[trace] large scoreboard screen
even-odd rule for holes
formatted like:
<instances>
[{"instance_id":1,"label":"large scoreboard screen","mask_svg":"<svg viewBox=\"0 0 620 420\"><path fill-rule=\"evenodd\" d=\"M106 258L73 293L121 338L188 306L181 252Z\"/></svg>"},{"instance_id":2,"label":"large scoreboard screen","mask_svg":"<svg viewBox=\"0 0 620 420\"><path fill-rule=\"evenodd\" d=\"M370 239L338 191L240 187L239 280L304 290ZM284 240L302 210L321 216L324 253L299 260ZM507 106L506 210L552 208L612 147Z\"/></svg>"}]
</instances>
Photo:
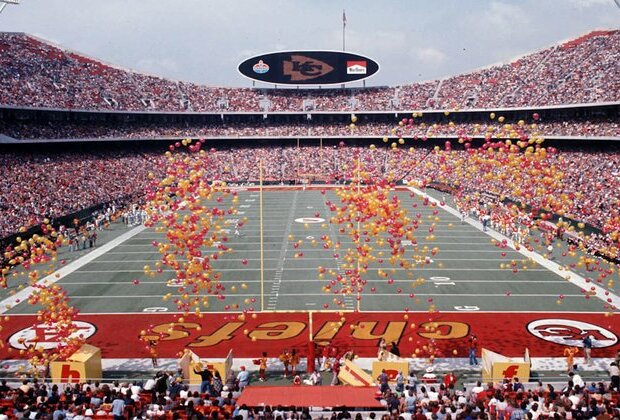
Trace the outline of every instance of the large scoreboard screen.
<instances>
[{"instance_id":1,"label":"large scoreboard screen","mask_svg":"<svg viewBox=\"0 0 620 420\"><path fill-rule=\"evenodd\" d=\"M242 62L238 67L239 72L250 79L267 83L289 85L321 85L340 84L363 80L377 73L379 69L378 63L371 59L360 55L350 53L333 51L286 51L263 54L250 58Z\"/></svg>"}]
</instances>

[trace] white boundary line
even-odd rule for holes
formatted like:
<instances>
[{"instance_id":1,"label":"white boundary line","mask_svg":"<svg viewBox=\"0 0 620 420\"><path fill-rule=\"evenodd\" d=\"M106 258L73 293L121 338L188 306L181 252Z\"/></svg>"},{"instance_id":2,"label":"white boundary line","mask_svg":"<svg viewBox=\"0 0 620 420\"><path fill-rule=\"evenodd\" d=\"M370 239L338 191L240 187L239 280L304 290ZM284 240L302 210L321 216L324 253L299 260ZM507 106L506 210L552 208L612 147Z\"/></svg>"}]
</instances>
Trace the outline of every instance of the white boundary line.
<instances>
[{"instance_id":1,"label":"white boundary line","mask_svg":"<svg viewBox=\"0 0 620 420\"><path fill-rule=\"evenodd\" d=\"M176 370L178 366L178 358L158 358L158 369L152 368L152 358L103 358L101 367L106 371L135 371L144 373L144 379L151 378L154 370ZM434 360L433 366L437 372L447 372L452 370L473 375L479 375L481 371L481 366L469 366L469 358L456 357L454 358L438 358ZM532 370L541 372L552 371L564 372L566 368L565 357L531 357ZM592 365L582 363L583 358L579 357L575 360L581 371L606 371L613 358L592 358ZM427 358L423 357L407 358L410 368L421 373L429 366ZM239 370L240 366L245 366L250 371L257 371L258 367L253 364L253 358L238 358L234 357L232 366L233 370ZM26 360L12 359L3 361L7 366L10 373L16 371L21 367L29 367ZM354 361L359 367L368 371L372 370L372 364L377 358L358 358ZM274 359L274 363L270 363L267 371L283 371L283 366ZM568 380L568 375L562 374L550 382L564 382ZM300 371L306 371L307 357L300 360ZM214 362L224 362L224 358L208 358ZM542 381L549 382L549 378L541 377Z\"/></svg>"},{"instance_id":2,"label":"white boundary line","mask_svg":"<svg viewBox=\"0 0 620 420\"><path fill-rule=\"evenodd\" d=\"M123 242L140 233L147 228L141 225L125 233L105 244L61 268L40 280L35 284L40 285L49 285L57 282L64 277L78 270L82 267L96 259ZM0 314L4 314L13 307L22 302L26 301L35 288L28 286L15 294L1 301L0 302Z\"/></svg>"},{"instance_id":3,"label":"white boundary line","mask_svg":"<svg viewBox=\"0 0 620 420\"><path fill-rule=\"evenodd\" d=\"M539 315L544 316L550 314L581 315L581 314L600 315L604 315L608 312L602 311L547 311L537 310L532 312L527 312L528 315ZM469 312L454 310L445 310L437 313L440 314L462 314L466 313L467 315L476 314L492 314L515 313L525 314L522 310L507 311L481 310L482 311ZM118 315L126 315L128 312L80 312L80 316ZM346 315L352 313L350 310L313 310L313 314L340 314L341 312ZM375 313L396 314L402 316L405 314L402 310L397 311L391 310L364 310L363 313ZM224 315L229 316L242 315L242 313L237 311L213 311L204 313L210 315ZM304 310L276 310L274 311L266 311L263 313L303 313L307 314L310 311ZM411 309L406 313L411 314L422 314L428 316L428 309L420 310ZM168 311L157 314L185 314L181 311ZM11 317L28 316L33 316L37 314L21 314L12 314ZM144 312L136 312L146 316L152 316L154 313ZM256 312L259 316L262 312ZM132 314L137 314L133 311Z\"/></svg>"},{"instance_id":4,"label":"white boundary line","mask_svg":"<svg viewBox=\"0 0 620 420\"><path fill-rule=\"evenodd\" d=\"M607 305L614 305L616 311L620 311L620 297L604 288L590 282L587 282L585 278L572 271L567 269L535 252L530 251L521 246L519 250L516 250L511 239L489 228L486 233L493 238L499 241L507 240L507 245L512 249L531 259L543 267L568 281L581 289L595 292L592 296L602 301ZM407 187L412 191L424 197L429 199L429 201L437 203L438 207L458 218L460 217L460 213L455 209L447 205L439 206L439 201L420 190L413 187ZM481 224L467 217L466 222L477 229L481 230ZM529 269L526 271L535 271Z\"/></svg>"}]
</instances>

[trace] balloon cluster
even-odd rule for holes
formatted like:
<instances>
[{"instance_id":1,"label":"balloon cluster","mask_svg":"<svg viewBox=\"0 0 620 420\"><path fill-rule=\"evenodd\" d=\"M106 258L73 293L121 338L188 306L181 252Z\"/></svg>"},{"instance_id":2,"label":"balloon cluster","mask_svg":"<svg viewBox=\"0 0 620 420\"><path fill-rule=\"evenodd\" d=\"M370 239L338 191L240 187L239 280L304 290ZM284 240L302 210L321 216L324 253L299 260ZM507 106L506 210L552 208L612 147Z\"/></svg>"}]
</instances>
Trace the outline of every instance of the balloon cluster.
<instances>
[{"instance_id":1,"label":"balloon cluster","mask_svg":"<svg viewBox=\"0 0 620 420\"><path fill-rule=\"evenodd\" d=\"M36 314L36 324L31 327L41 334L47 328L54 330L54 339L56 346L50 349L38 344L42 341L45 341L45 337L35 336L31 341L27 342L22 337L21 342L25 349L20 350L20 354L28 356L31 368L27 374L31 376L38 376L42 370L47 370L50 363L55 360L63 360L75 353L85 343L85 337L81 334L75 322L79 313L77 309L71 306L69 297L64 289L56 284L45 284L37 283L30 286L34 289L28 298L28 303L40 307ZM26 374L22 369L21 373ZM40 328L41 324L45 328Z\"/></svg>"},{"instance_id":2,"label":"balloon cluster","mask_svg":"<svg viewBox=\"0 0 620 420\"><path fill-rule=\"evenodd\" d=\"M151 243L161 253L161 260L156 263L154 268L145 265L144 271L147 276L154 276L163 272L164 267L168 267L174 271L175 277L167 282L170 287L175 287L178 293L177 298L171 293L164 296L164 300L172 299L183 316L187 316L191 313L201 317L201 310L209 307L209 298L225 301L226 287L220 282L221 274L215 271L214 266L223 255L233 252L228 245L226 218L236 215L237 193L229 188L224 182L208 178L206 169L211 165L210 156L214 150L208 152L202 149L203 140L193 143L190 139L170 145L170 150L166 152L167 159L166 176L160 182L153 182L153 188L147 193L149 221L145 224L164 234L164 240ZM237 220L237 226L243 226L245 219ZM189 154L179 149L187 147Z\"/></svg>"},{"instance_id":3,"label":"balloon cluster","mask_svg":"<svg viewBox=\"0 0 620 420\"><path fill-rule=\"evenodd\" d=\"M575 232L576 227L556 218L569 215L578 196L566 193L564 168L568 164L554 147L544 147L544 140L536 130L540 115L534 112L531 123L520 120L510 124L504 116L490 113L491 124L475 125L472 134L458 129L454 123L449 123L457 137L460 147L454 150L451 141L445 141L443 147L436 146L422 162L414 162L410 184L425 187L430 184L447 186L452 193L457 207L468 209L485 202L483 211L492 212L494 225L508 234L514 233L516 238L510 245L539 251L549 249L551 237L533 232L542 231L545 223L553 219L558 229ZM369 262L402 263L396 260L403 250L398 248L398 240L384 234L390 230L383 226L384 238L372 238L373 228L362 221L373 220L376 226L382 226L381 219L375 221L367 209L375 206L370 189L377 188L383 183L390 186L393 179L388 171L378 175L375 170L371 179L364 177L362 165L358 165L358 173L352 177L353 183L337 191L342 203L326 203L335 215L330 222L339 226L339 232L349 234L355 247L344 252L344 273L339 273L319 267L319 276L323 277L327 272L333 279L323 288L329 292L361 295L366 283L365 275ZM403 118L382 140L394 153L406 143L407 133L416 125L427 130L424 137L411 136L413 141L426 141L435 136L438 126L416 121L422 113L413 113L411 118ZM610 287L614 285L613 273L620 273L613 263L582 256L569 268L588 267L598 274L598 278L587 280ZM535 266L535 262L528 259L508 259L508 240L492 241L507 261L499 266L515 273ZM611 218L605 221L605 229L615 241L620 240L620 218ZM417 342L414 357L424 355L431 359L436 356L432 342L424 344ZM373 244L386 245L395 245L388 258L375 252ZM388 284L392 284L389 270L378 269L379 278L385 277ZM586 239L577 245L571 245L569 252L573 257L577 247L585 250ZM407 259L413 263L429 260L427 254ZM587 300L594 291L583 289L582 293ZM585 226L579 222L579 236L588 239L581 231ZM607 310L617 310L608 298ZM518 232L510 232L510 226L517 225ZM506 290L505 297L512 297L512 291ZM354 129L356 122L353 118L349 128ZM325 243L338 249L340 244ZM564 296L559 295L558 303L563 302ZM423 278L412 285L425 283ZM426 239L433 239L431 230ZM384 199L383 205L388 206L390 202ZM433 311L432 298L428 298ZM439 248L432 248L433 255ZM369 149L376 150L374 143ZM435 223L439 219L435 212Z\"/></svg>"},{"instance_id":4,"label":"balloon cluster","mask_svg":"<svg viewBox=\"0 0 620 420\"><path fill-rule=\"evenodd\" d=\"M493 215L492 223L499 230L517 238L513 244L517 249L521 247L538 252L547 257L553 256L553 236L556 231L568 232L581 239L576 245L571 245L571 250L562 254L575 257L577 247L587 253L594 239L584 233L584 223L568 223L563 217L577 218L572 209L581 208L587 203L581 193L571 193L566 185L570 182L564 170L571 164L553 147L545 147L543 138L537 131L538 112L532 114L530 124L523 120L508 122L506 117L490 113L491 124L476 124L470 134L450 122L461 148L454 150L450 141L446 141L443 147L435 146L433 150L416 169L411 181L422 187L439 184L451 189L457 207L470 210L476 207L476 213ZM389 134L399 140L393 141L390 146L393 150L404 144L407 131L416 126L427 129L425 137L412 139L425 141L435 136L436 125L416 121L422 113L414 113L411 118L403 118ZM607 220L602 221L603 231L613 243L597 251L613 259L620 257L620 218L612 213ZM516 273L534 265L534 261L513 259L499 265ZM602 260L599 264L608 266L600 271L605 277L599 281L613 284L612 273L620 273L616 264ZM578 257L579 261L565 268L578 268L584 266L583 257ZM493 242L498 248L507 248L507 242ZM592 291L583 289L585 299L590 299ZM606 309L616 310L608 297ZM554 232L549 234L549 226L553 226ZM390 140L387 135L383 140L387 144ZM506 291L506 297L511 296L512 292ZM502 251L502 256L507 257L507 253ZM481 136L482 143L476 143ZM563 297L557 300L560 305Z\"/></svg>"},{"instance_id":5,"label":"balloon cluster","mask_svg":"<svg viewBox=\"0 0 620 420\"><path fill-rule=\"evenodd\" d=\"M65 238L55 230L48 219L45 219L40 226L41 233L35 234L28 239L24 239L19 235L15 240L15 244L6 246L0 259L0 287L7 288L7 283L8 277L12 276L16 278L27 274L31 282L37 281L41 273L36 270L30 271L35 266L50 263L49 270L44 272L45 276L54 272L57 255L57 249L63 245ZM20 228L20 233L25 233L27 228Z\"/></svg>"},{"instance_id":6,"label":"balloon cluster","mask_svg":"<svg viewBox=\"0 0 620 420\"><path fill-rule=\"evenodd\" d=\"M324 287L324 291L341 297L334 298L334 304L339 307L344 307L344 295L355 295L357 300L361 302L362 294L366 291L369 271L373 271L399 294L408 294L394 279L397 270L402 270L412 281L412 289L424 283L425 279L419 278L415 279L415 268L430 264L432 255L438 253L438 248L420 247L414 232L424 224L421 213L417 213L413 219L409 217L398 196L391 191L395 185L389 176L378 178L371 176L358 155L355 165L348 176L351 182L337 189L338 202L326 201L326 205L332 214L330 223L340 235L347 235L351 240L352 245L344 250L340 241L334 241L328 234L321 237L325 249L334 249L334 258L342 260L340 272L322 267L318 267L319 277L323 279L327 273L331 279ZM426 239L431 242L434 238L435 224L431 223ZM423 206L436 206L425 198ZM409 293L409 298L418 301L413 293ZM376 287L369 287L371 294L376 291ZM429 310L435 310L432 302ZM323 308L328 309L329 304L325 304Z\"/></svg>"},{"instance_id":7,"label":"balloon cluster","mask_svg":"<svg viewBox=\"0 0 620 420\"><path fill-rule=\"evenodd\" d=\"M27 341L23 337L19 340L22 348L19 355L28 357L30 368L21 367L16 374L32 377L36 377L47 370L51 361L65 359L81 347L85 340L84 336L80 334L75 322L79 311L72 306L65 290L45 277L52 275L61 266L65 265L65 260L58 261L58 249L67 243L67 239L52 226L49 220L45 219L39 227L41 233L34 234L28 239L17 237L14 245L4 248L2 272L2 287L8 287L7 280L12 276L18 281L26 277L28 283L21 283L14 289L9 291L9 295L14 295L28 284L32 289L26 301L37 308L36 321L31 327L38 334L44 334L45 329L54 330L54 346L42 345L46 338L37 335ZM26 228L21 228L19 233L26 233ZM14 303L22 303L17 298ZM56 273L56 278L60 277L60 273ZM5 309L11 309L9 304ZM2 319L7 322L8 317Z\"/></svg>"}]
</instances>

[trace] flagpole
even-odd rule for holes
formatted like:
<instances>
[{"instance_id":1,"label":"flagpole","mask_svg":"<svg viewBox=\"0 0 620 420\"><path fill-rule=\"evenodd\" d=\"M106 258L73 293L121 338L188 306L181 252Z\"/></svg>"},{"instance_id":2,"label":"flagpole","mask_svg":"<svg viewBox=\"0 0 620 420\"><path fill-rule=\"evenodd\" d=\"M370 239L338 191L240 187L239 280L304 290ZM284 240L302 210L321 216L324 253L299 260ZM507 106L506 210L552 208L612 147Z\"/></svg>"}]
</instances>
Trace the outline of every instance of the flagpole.
<instances>
[{"instance_id":1,"label":"flagpole","mask_svg":"<svg viewBox=\"0 0 620 420\"><path fill-rule=\"evenodd\" d=\"M344 52L346 51L345 44L346 21L346 16L345 9L343 9L342 22L342 51ZM343 89L345 88L345 84L343 83L341 86L342 90Z\"/></svg>"},{"instance_id":2,"label":"flagpole","mask_svg":"<svg viewBox=\"0 0 620 420\"><path fill-rule=\"evenodd\" d=\"M345 37L346 19L346 14L344 8L343 11L343 18L342 37L342 51L344 52L346 51L345 46Z\"/></svg>"}]
</instances>

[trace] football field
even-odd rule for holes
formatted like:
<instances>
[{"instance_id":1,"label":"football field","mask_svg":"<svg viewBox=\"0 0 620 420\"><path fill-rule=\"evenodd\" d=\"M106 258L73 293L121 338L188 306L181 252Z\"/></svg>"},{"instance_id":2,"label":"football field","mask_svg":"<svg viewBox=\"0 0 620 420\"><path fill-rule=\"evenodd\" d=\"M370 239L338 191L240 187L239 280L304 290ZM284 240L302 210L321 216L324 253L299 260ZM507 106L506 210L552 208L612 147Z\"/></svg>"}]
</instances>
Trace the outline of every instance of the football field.
<instances>
[{"instance_id":1,"label":"football field","mask_svg":"<svg viewBox=\"0 0 620 420\"><path fill-rule=\"evenodd\" d=\"M250 357L257 352L256 345L274 351L283 346L304 348L309 336L350 346L363 355L373 355L377 336L384 332L412 352L437 345L443 357L464 356L467 335L476 332L495 352L512 343L506 353L521 354L526 346L534 356L559 356L567 344L580 344L580 334L595 332L600 356L615 353L618 330L610 306L619 307L619 297L602 282L591 281L584 267L566 270L572 260L561 255L564 245L557 242L551 261L541 255L546 249L516 249L510 241L493 231L483 232L478 222L469 218L463 222L452 206L425 202L421 194L405 188L395 191L411 218L418 220L415 242L404 243L407 257L423 256L413 270L374 261L363 272L364 290L348 290L333 278L346 273L345 250L353 245L351 238L329 222L331 214L325 200L339 201L333 190L272 188L263 190L263 268L261 276L261 243L260 196L258 189L239 190L238 213L227 217L229 252L220 253L213 263L214 272L220 273L221 299L209 297L209 305L202 314L180 319L175 302L184 292L174 280L174 271L166 268L154 276L145 275L144 266L152 267L162 256L153 242L164 242L164 233L146 227L120 228L120 234L66 265L48 278L63 287L87 324L95 324L94 331L85 326L95 343L110 348L109 357L145 356L137 338L141 330L161 331L161 355L170 357L183 347L207 347L215 357L224 357L229 347ZM2 312L11 316L10 327L3 332L7 340L31 326L37 308L25 302L28 288L11 295L3 293ZM339 249L324 246L324 235L341 244ZM373 251L389 256L390 249L375 242ZM205 344L204 335L215 336L221 332L224 338ZM236 236L234 225L243 218L248 218Z\"/></svg>"}]
</instances>

